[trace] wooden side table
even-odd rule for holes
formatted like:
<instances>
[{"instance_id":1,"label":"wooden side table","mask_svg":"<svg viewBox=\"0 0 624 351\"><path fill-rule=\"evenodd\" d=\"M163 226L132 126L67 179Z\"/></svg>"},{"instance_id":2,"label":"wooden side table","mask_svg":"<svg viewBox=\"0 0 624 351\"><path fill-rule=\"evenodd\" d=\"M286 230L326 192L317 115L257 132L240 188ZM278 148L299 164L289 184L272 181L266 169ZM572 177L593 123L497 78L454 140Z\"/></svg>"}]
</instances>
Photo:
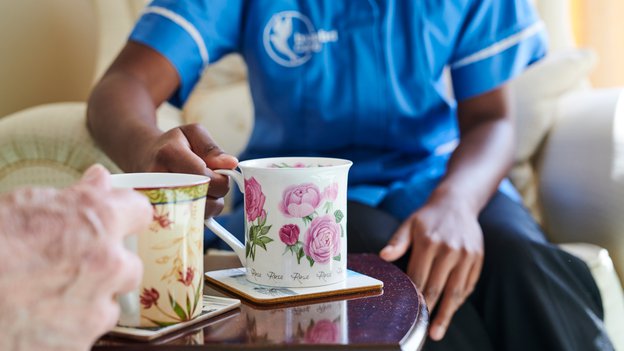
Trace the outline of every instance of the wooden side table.
<instances>
[{"instance_id":1,"label":"wooden side table","mask_svg":"<svg viewBox=\"0 0 624 351\"><path fill-rule=\"evenodd\" d=\"M304 303L266 307L259 307L243 301L241 308L148 343L104 337L94 346L93 350L181 350L274 349L303 350L318 349L320 344L324 350L418 350L424 342L429 318L424 299L409 279L401 270L372 254L353 254L348 256L348 268L384 281L384 293L376 296L337 298L323 301L317 300ZM216 290L207 285L204 293L227 296L224 292Z\"/></svg>"}]
</instances>

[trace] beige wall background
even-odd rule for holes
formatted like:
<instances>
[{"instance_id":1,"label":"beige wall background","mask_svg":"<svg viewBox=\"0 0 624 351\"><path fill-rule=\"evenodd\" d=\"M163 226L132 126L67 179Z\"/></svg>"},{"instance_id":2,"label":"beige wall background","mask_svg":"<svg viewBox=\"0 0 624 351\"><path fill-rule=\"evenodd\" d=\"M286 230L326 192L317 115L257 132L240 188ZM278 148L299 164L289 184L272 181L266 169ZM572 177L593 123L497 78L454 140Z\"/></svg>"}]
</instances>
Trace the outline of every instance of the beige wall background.
<instances>
[{"instance_id":1,"label":"beige wall background","mask_svg":"<svg viewBox=\"0 0 624 351\"><path fill-rule=\"evenodd\" d=\"M31 106L48 102L85 100L92 81L96 51L96 18L91 1L83 0L1 0L0 5L0 116Z\"/></svg>"},{"instance_id":2,"label":"beige wall background","mask_svg":"<svg viewBox=\"0 0 624 351\"><path fill-rule=\"evenodd\" d=\"M590 47L598 52L599 62L591 77L593 85L603 87L624 86L624 0L571 0L575 36L579 46Z\"/></svg>"}]
</instances>

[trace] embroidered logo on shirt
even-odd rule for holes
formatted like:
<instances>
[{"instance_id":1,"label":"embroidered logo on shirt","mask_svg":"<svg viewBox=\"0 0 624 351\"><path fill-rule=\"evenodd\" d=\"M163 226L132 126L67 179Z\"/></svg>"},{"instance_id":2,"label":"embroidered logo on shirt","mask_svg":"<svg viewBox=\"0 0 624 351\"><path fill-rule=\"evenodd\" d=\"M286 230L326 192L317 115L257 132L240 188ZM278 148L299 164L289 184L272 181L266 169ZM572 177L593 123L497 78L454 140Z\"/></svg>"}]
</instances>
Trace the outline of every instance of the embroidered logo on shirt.
<instances>
[{"instance_id":1,"label":"embroidered logo on shirt","mask_svg":"<svg viewBox=\"0 0 624 351\"><path fill-rule=\"evenodd\" d=\"M319 52L325 43L334 42L338 41L338 34L336 30L316 30L312 24L308 17L296 11L285 11L273 15L265 27L263 35L263 42L268 55L277 63L286 67L295 67L301 65L309 60L312 54Z\"/></svg>"}]
</instances>

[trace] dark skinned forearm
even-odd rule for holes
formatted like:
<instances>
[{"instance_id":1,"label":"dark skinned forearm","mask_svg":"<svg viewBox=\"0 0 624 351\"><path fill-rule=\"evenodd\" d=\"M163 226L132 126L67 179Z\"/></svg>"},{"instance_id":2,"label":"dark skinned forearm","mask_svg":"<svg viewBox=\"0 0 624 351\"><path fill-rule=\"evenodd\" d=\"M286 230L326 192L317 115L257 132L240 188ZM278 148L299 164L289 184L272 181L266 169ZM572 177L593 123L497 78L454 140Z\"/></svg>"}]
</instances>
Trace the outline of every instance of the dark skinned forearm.
<instances>
[{"instance_id":1,"label":"dark skinned forearm","mask_svg":"<svg viewBox=\"0 0 624 351\"><path fill-rule=\"evenodd\" d=\"M162 133L156 126L155 108L154 103L141 82L127 76L113 73L104 77L94 90L89 101L87 116L89 130L99 146L122 169L127 172L141 171L140 161L144 156L144 148L153 142Z\"/></svg>"},{"instance_id":2,"label":"dark skinned forearm","mask_svg":"<svg viewBox=\"0 0 624 351\"><path fill-rule=\"evenodd\" d=\"M449 162L447 172L441 182L432 195L432 200L441 197L450 197L455 200L464 202L476 213L480 212L497 188L500 182L507 174L511 165L514 146L514 125L513 120L509 114L505 88L501 88L473 99L459 103L458 114L461 136L460 141Z\"/></svg>"},{"instance_id":3,"label":"dark skinned forearm","mask_svg":"<svg viewBox=\"0 0 624 351\"><path fill-rule=\"evenodd\" d=\"M162 133L156 126L156 108L168 98L179 85L179 78L175 69L168 60L152 49L140 44L129 42L94 89L88 101L87 120L88 129L97 143L109 157L125 171L145 171L145 160L150 157L146 152Z\"/></svg>"}]
</instances>

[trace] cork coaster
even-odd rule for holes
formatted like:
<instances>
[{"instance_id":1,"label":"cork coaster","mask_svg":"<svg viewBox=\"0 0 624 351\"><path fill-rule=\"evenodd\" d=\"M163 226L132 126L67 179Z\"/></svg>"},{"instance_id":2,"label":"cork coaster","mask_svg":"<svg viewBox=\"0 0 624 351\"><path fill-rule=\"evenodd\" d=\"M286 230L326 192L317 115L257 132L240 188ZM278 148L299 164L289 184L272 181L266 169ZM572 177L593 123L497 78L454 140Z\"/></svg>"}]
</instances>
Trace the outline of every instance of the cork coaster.
<instances>
[{"instance_id":1,"label":"cork coaster","mask_svg":"<svg viewBox=\"0 0 624 351\"><path fill-rule=\"evenodd\" d=\"M294 302L338 296L370 293L371 295L381 293L383 288L383 282L379 280L351 270L347 270L347 277L345 281L334 284L315 287L297 288L288 287L290 288L273 287L261 285L248 281L245 276L246 272L245 268L235 268L229 269L207 272L205 274L207 282L232 293L244 299L260 305L269 305L290 302Z\"/></svg>"}]
</instances>

